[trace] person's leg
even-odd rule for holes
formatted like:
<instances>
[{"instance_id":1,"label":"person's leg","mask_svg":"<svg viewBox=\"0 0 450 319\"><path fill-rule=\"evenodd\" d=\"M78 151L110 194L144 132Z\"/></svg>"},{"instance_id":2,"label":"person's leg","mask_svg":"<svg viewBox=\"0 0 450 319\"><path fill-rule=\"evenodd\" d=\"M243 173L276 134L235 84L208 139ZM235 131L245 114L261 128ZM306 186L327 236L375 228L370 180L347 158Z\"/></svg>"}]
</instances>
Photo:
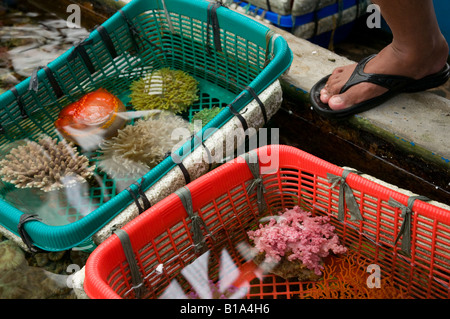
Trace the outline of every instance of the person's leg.
<instances>
[{"instance_id":1,"label":"person's leg","mask_svg":"<svg viewBox=\"0 0 450 319\"><path fill-rule=\"evenodd\" d=\"M391 29L393 36L393 41L365 66L364 72L373 73L408 76L417 79L440 71L444 66L447 60L449 52L448 45L440 30L437 22L432 0L372 0L373 4L380 5L381 13ZM347 81L355 68L356 64L335 69L329 79L326 86L321 92L320 100L324 103L328 103L329 107L335 110L342 109L380 95L388 90L371 83L361 83L352 87L343 93L339 94L341 89Z\"/></svg>"}]
</instances>

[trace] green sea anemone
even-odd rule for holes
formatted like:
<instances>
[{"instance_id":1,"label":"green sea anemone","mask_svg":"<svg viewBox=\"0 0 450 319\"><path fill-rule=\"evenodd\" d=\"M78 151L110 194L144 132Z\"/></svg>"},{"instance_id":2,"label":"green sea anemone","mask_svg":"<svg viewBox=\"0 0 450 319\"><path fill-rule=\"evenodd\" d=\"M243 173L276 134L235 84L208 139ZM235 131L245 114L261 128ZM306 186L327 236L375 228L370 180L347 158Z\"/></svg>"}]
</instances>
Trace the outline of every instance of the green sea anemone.
<instances>
[{"instance_id":1,"label":"green sea anemone","mask_svg":"<svg viewBox=\"0 0 450 319\"><path fill-rule=\"evenodd\" d=\"M185 72L180 70L175 70L168 68L163 68L147 74L139 80L135 81L131 84L131 102L136 110L149 110L156 109L167 110L176 113L181 113L191 106L194 102L198 100L198 82L191 76Z\"/></svg>"},{"instance_id":2,"label":"green sea anemone","mask_svg":"<svg viewBox=\"0 0 450 319\"><path fill-rule=\"evenodd\" d=\"M202 127L203 127L212 120L215 116L221 112L223 108L219 107L214 107L210 109L206 108L199 111L192 116L191 122L191 126L192 130L196 130ZM200 123L201 127L198 127Z\"/></svg>"},{"instance_id":3,"label":"green sea anemone","mask_svg":"<svg viewBox=\"0 0 450 319\"><path fill-rule=\"evenodd\" d=\"M204 126L212 120L215 116L221 112L223 108L219 107L214 107L209 109L207 108L203 109L200 111L194 114L191 121L192 123L195 121L202 121L202 125Z\"/></svg>"}]
</instances>

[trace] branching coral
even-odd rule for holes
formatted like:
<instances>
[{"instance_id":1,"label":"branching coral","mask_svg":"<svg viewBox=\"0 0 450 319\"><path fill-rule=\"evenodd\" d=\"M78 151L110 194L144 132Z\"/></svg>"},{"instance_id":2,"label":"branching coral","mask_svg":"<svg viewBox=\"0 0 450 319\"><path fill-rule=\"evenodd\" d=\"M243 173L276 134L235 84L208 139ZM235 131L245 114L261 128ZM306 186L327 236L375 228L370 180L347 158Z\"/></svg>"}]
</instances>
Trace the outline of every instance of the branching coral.
<instances>
[{"instance_id":1,"label":"branching coral","mask_svg":"<svg viewBox=\"0 0 450 319\"><path fill-rule=\"evenodd\" d=\"M368 273L364 271L370 263L360 256L353 252L350 252L346 254L335 258L332 258L325 264L323 272L323 278L314 284L306 293L305 297L317 299L406 299L411 298L405 289L397 285L395 285L393 281L388 278L381 276L379 287L368 288L367 279Z\"/></svg>"},{"instance_id":2,"label":"branching coral","mask_svg":"<svg viewBox=\"0 0 450 319\"><path fill-rule=\"evenodd\" d=\"M78 154L76 149L73 144L65 141L59 141L48 136L43 136L36 142L32 141L28 141L24 144L12 149L0 162L0 171L3 181L9 182L20 188L38 188L46 192L72 186L78 183L84 182L93 175L94 167L89 167L89 160L86 156Z\"/></svg>"},{"instance_id":3,"label":"branching coral","mask_svg":"<svg viewBox=\"0 0 450 319\"><path fill-rule=\"evenodd\" d=\"M329 218L325 216L318 216L314 217L309 213L297 206L292 209L286 209L285 212L280 212L278 216L271 218L269 223L265 225L261 224L258 230L248 232L249 238L254 241L256 249L261 253L264 253L266 263L279 263L284 257L289 261L299 261L310 270L314 271L315 275L320 276L322 267L321 263L323 258L328 256L330 252L337 254L345 253L347 249L339 243L339 238L334 232L334 227L329 222Z\"/></svg>"},{"instance_id":4,"label":"branching coral","mask_svg":"<svg viewBox=\"0 0 450 319\"><path fill-rule=\"evenodd\" d=\"M156 109L167 110L176 113L180 113L184 111L194 103L198 98L198 82L191 76L185 72L168 68L163 68L147 74L147 75L131 84L131 102L136 110L147 110Z\"/></svg>"},{"instance_id":5,"label":"branching coral","mask_svg":"<svg viewBox=\"0 0 450 319\"><path fill-rule=\"evenodd\" d=\"M134 125L129 125L119 131L117 136L105 141L101 144L101 154L98 159L98 166L113 178L139 178L162 161L166 153L173 150L171 149L180 142L180 135L182 140L189 138L189 123L180 117L165 111L162 114L144 119L137 120ZM177 128L182 135L176 134Z\"/></svg>"}]
</instances>

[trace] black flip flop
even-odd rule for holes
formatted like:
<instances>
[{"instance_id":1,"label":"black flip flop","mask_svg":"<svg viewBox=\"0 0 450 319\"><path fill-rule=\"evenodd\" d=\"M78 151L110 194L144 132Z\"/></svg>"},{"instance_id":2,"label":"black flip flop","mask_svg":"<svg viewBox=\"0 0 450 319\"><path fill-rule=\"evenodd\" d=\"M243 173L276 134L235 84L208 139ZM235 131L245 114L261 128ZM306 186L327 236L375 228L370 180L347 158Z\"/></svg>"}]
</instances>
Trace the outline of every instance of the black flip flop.
<instances>
[{"instance_id":1,"label":"black flip flop","mask_svg":"<svg viewBox=\"0 0 450 319\"><path fill-rule=\"evenodd\" d=\"M379 96L365 101L341 110L333 110L326 104L320 101L320 92L327 82L330 75L323 78L313 86L310 92L310 99L313 109L322 116L329 118L344 118L354 114L363 112L373 108L379 105L402 92L412 93L427 90L444 84L450 78L450 68L448 64L440 71L434 74L430 75L418 80L409 77L393 75L367 73L363 72L366 65L376 55L372 55L365 58L359 62L350 78L342 88L340 94L346 92L350 87L363 82L367 82L379 85L388 89L387 92Z\"/></svg>"}]
</instances>

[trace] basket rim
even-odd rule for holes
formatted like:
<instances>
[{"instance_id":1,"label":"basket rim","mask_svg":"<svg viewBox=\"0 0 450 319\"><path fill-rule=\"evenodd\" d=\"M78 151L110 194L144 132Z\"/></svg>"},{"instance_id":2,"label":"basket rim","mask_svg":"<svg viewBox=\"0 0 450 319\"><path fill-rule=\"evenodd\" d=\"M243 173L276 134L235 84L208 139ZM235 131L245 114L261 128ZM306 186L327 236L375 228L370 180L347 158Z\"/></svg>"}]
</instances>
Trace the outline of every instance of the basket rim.
<instances>
[{"instance_id":1,"label":"basket rim","mask_svg":"<svg viewBox=\"0 0 450 319\"><path fill-rule=\"evenodd\" d=\"M95 249L90 255L86 264L85 272L90 275L85 276L84 289L90 298L122 298L107 284L106 279L110 273L117 265L104 265L103 260L112 260L112 258L118 258L117 260L125 261L125 255L122 249L117 249L120 245L120 240L116 235L112 235ZM213 187L214 179L218 178L223 181L225 176L228 176L222 186L234 187L235 180L248 180L253 176L241 157L237 157L193 181L185 186L198 201L192 203L194 211L205 204L206 197L210 200L216 196L223 195L223 191L219 191ZM180 197L173 193L156 204L121 228L129 234L134 250L138 251L148 243L148 230L156 234L158 230L150 230L146 225L150 224L157 225L162 228L168 226L173 226L181 215L174 216L165 214L165 218L161 218L161 211L176 210L183 211ZM314 166L322 172L327 172L341 176L345 168L335 165L297 148L285 145L267 145L256 150L258 154L267 154L274 150L284 157L289 157L291 162L300 161L308 166ZM400 202L406 204L410 196L389 188L357 174L348 174L346 181L350 187L365 185L369 187L386 202L391 197ZM425 201L417 200L414 203L414 210L420 210L422 216L431 217L450 226L450 211L443 209ZM229 172L239 172L235 177ZM265 163L260 163L262 169ZM186 212L183 217L188 217ZM246 174L242 173L245 169Z\"/></svg>"},{"instance_id":2,"label":"basket rim","mask_svg":"<svg viewBox=\"0 0 450 319\"><path fill-rule=\"evenodd\" d=\"M127 191L121 191L108 201L95 209L87 215L79 220L69 224L58 226L51 226L37 220L30 221L25 224L24 228L37 248L47 251L62 251L78 246L87 240L133 202L132 196ZM293 59L293 55L285 39L278 36L274 43L274 57L250 84L258 95L263 91L284 72L288 69ZM138 183L142 182L142 190L147 190L177 165L170 156L168 157L138 180ZM18 235L16 227L19 223L23 212L5 201L0 200L0 216L5 220L1 225L14 234ZM227 16L227 19L241 19L263 33L270 29L249 18L234 12L226 8L222 7L217 10L219 17ZM212 132L211 128L219 129L235 115L227 108L216 116L213 120L203 127L202 132ZM253 98L249 91L244 90L235 98L237 111L242 110ZM175 152L182 159L186 157L201 144L196 142L192 148L192 141L188 141ZM73 47L48 64L48 68L56 67L62 64L72 52ZM133 0L122 8L123 12L135 12L141 3L145 3L145 0ZM107 30L113 29L115 20L123 19L121 13L117 12L102 24ZM186 2L190 5L202 8L207 8L209 2L205 0L197 1L191 1L177 0L177 2ZM27 89L30 81L30 77L20 82L16 87L20 93ZM94 30L87 39L95 39L100 37L98 31ZM8 91L1 95L6 99L14 99L13 93ZM37 72L38 76L45 76L45 69ZM131 185L131 190L136 191L135 185ZM205 134L204 139L210 137ZM184 150L190 150L186 154Z\"/></svg>"}]
</instances>

